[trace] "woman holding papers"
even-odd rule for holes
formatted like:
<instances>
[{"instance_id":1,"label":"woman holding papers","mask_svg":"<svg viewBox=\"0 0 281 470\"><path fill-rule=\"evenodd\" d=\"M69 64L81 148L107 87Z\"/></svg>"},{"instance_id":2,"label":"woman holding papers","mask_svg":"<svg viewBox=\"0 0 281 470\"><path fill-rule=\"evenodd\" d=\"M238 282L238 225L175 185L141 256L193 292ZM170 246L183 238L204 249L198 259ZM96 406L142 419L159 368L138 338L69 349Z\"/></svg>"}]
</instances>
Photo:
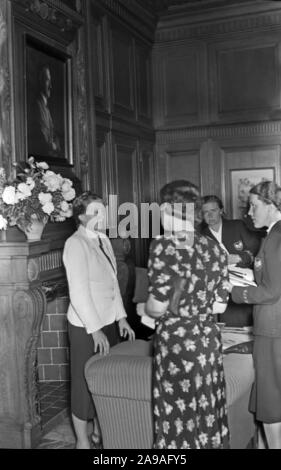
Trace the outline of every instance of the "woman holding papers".
<instances>
[{"instance_id":1,"label":"woman holding papers","mask_svg":"<svg viewBox=\"0 0 281 470\"><path fill-rule=\"evenodd\" d=\"M222 356L221 333L215 322L213 313L224 312L228 298L228 291L224 289L223 281L227 279L227 255L214 241L201 235L195 230L194 221L200 208L200 201L198 187L186 181L184 188L181 180L177 186L174 182L164 186L161 192L161 218L164 229L164 235L157 238L151 244L148 268L149 284L149 295L146 305L146 313L156 319L157 328L154 337L153 383L154 449L190 449L227 448L229 444L229 436L227 420L225 385Z\"/></svg>"},{"instance_id":2,"label":"woman holding papers","mask_svg":"<svg viewBox=\"0 0 281 470\"><path fill-rule=\"evenodd\" d=\"M256 414L256 419L263 423L269 448L280 449L281 445L281 218L280 205L277 195L280 189L275 183L266 181L257 185L250 190L250 208L249 213L253 220L255 227L268 227L267 235L254 262L254 269L257 286L239 287L226 283L232 295L232 299L237 303L254 304L253 316L254 320L254 361L256 376L250 400L250 410Z\"/></svg>"},{"instance_id":3,"label":"woman holding papers","mask_svg":"<svg viewBox=\"0 0 281 470\"><path fill-rule=\"evenodd\" d=\"M202 234L215 240L226 252L228 256L228 264L244 268L252 268L254 258L260 245L260 238L257 233L248 229L242 220L229 220L224 217L222 201L216 195L209 195L202 198L202 209L203 221L200 228ZM220 321L225 322L227 326L233 326L238 327L252 325L252 307L249 305L239 306L235 304L230 300L227 308L224 314L220 316Z\"/></svg>"}]
</instances>

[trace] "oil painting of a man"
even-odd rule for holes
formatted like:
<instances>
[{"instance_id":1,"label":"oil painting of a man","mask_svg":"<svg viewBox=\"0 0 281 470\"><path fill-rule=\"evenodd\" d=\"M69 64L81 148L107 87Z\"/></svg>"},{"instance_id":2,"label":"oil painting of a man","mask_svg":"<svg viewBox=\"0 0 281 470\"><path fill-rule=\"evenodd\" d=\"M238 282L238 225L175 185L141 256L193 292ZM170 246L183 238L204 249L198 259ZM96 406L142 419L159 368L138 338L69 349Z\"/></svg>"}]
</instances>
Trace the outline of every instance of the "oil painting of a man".
<instances>
[{"instance_id":1,"label":"oil painting of a man","mask_svg":"<svg viewBox=\"0 0 281 470\"><path fill-rule=\"evenodd\" d=\"M65 158L65 123L66 119L65 106L65 84L64 63L60 60L29 46L27 60L27 124L28 146L28 153L40 157L54 157Z\"/></svg>"}]
</instances>

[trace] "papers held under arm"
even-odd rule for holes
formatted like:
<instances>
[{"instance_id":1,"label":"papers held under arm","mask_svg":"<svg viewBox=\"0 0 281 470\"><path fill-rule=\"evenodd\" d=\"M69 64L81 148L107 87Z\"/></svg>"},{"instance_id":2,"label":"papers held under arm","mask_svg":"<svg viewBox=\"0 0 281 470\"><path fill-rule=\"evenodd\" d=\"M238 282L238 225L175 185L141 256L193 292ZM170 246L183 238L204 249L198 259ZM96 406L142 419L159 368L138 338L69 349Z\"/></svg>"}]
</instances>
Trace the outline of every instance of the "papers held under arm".
<instances>
[{"instance_id":1,"label":"papers held under arm","mask_svg":"<svg viewBox=\"0 0 281 470\"><path fill-rule=\"evenodd\" d=\"M236 286L242 286L244 287L250 285L255 286L257 285L254 280L254 274L252 270L247 268L240 268L235 266L230 266L228 267L229 271L229 279L232 284Z\"/></svg>"}]
</instances>

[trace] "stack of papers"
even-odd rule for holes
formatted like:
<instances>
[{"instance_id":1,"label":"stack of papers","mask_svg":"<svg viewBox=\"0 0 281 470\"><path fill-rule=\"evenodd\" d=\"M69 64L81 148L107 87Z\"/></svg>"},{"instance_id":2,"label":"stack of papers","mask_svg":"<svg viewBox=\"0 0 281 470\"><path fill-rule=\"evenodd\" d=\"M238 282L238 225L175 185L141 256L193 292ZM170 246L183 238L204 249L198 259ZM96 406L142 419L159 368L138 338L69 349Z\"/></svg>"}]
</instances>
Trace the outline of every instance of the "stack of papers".
<instances>
[{"instance_id":1,"label":"stack of papers","mask_svg":"<svg viewBox=\"0 0 281 470\"><path fill-rule=\"evenodd\" d=\"M224 327L222 331L222 336L223 350L235 345L253 340L252 327L243 327L239 328L231 327Z\"/></svg>"},{"instance_id":2,"label":"stack of papers","mask_svg":"<svg viewBox=\"0 0 281 470\"><path fill-rule=\"evenodd\" d=\"M155 320L147 315L143 315L141 318L141 323L148 327L152 329L156 329L154 328L156 327Z\"/></svg>"},{"instance_id":3,"label":"stack of papers","mask_svg":"<svg viewBox=\"0 0 281 470\"><path fill-rule=\"evenodd\" d=\"M231 265L229 267L228 265L229 275L229 279L232 284L236 286L244 286L244 287L249 285L256 286L256 284L254 281L254 275L252 270L247 268L241 268Z\"/></svg>"},{"instance_id":4,"label":"stack of papers","mask_svg":"<svg viewBox=\"0 0 281 470\"><path fill-rule=\"evenodd\" d=\"M140 317L141 315L141 323L150 328L153 329L156 327L155 320L147 315L145 311L145 303L137 303L137 313Z\"/></svg>"}]
</instances>

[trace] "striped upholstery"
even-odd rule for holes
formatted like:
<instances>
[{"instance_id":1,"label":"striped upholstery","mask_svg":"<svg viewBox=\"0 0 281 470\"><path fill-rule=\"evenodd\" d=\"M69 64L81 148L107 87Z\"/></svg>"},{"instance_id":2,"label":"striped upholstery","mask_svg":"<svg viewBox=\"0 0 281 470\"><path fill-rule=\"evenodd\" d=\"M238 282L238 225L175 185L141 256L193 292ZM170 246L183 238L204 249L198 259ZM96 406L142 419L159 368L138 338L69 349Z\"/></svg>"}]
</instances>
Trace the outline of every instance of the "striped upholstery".
<instances>
[{"instance_id":1,"label":"striped upholstery","mask_svg":"<svg viewBox=\"0 0 281 470\"><path fill-rule=\"evenodd\" d=\"M141 340L137 340L133 342L123 342L112 348L108 356L95 355L86 363L85 374L88 385L93 397L102 431L104 449L151 449L153 438L151 400L151 370L152 366L151 353L151 343ZM252 356L244 354L230 354L224 357L224 363L227 387L228 416L231 435L231 448L245 448L254 434L254 422L253 417L248 411L249 396L253 379L253 371Z\"/></svg>"}]
</instances>

